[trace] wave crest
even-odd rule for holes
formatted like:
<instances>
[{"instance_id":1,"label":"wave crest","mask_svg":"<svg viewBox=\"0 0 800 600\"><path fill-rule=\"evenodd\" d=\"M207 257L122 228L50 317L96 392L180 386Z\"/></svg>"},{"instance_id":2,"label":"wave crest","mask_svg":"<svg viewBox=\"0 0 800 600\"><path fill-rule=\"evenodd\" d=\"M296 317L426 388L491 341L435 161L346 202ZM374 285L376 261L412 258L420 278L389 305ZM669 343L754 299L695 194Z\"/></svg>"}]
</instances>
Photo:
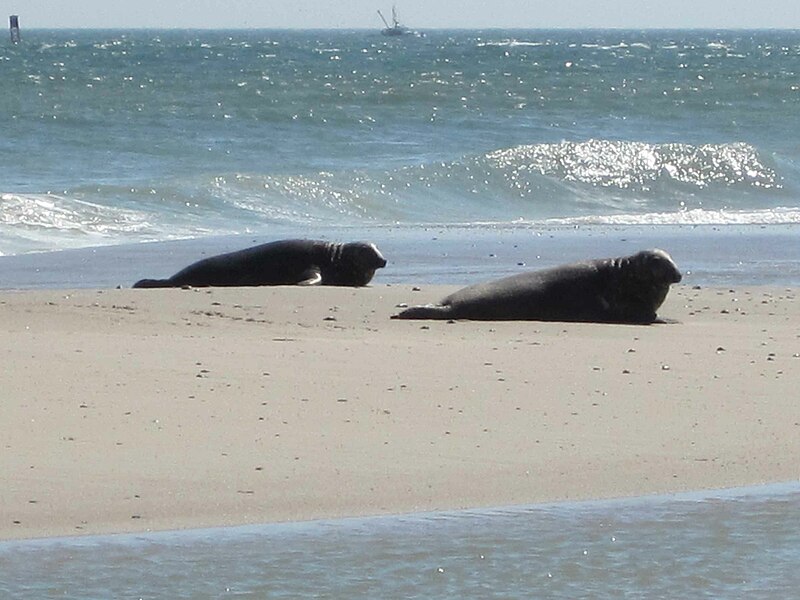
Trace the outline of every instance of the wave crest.
<instances>
[{"instance_id":1,"label":"wave crest","mask_svg":"<svg viewBox=\"0 0 800 600\"><path fill-rule=\"evenodd\" d=\"M583 142L563 142L555 144L522 145L489 153L485 158L497 168L511 172L511 177L528 171L570 182L588 184L599 187L648 190L657 182L676 182L699 188L720 184L729 186L744 185L767 189L780 187L779 179L775 171L764 163L754 147L745 143L709 144L698 146L680 143L650 144L641 142L602 140L590 140Z\"/></svg>"}]
</instances>

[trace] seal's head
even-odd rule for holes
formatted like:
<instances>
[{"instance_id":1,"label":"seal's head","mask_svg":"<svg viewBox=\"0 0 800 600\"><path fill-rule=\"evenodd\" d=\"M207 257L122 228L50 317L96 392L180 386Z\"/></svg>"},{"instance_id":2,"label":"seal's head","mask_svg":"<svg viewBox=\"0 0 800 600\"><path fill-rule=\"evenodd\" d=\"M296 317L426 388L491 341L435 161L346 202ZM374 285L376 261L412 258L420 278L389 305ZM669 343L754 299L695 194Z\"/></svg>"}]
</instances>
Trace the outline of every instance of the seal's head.
<instances>
[{"instance_id":1,"label":"seal's head","mask_svg":"<svg viewBox=\"0 0 800 600\"><path fill-rule=\"evenodd\" d=\"M368 284L377 269L385 267L387 262L374 243L366 242L354 242L343 244L337 260L336 269L348 279L346 285L362 286Z\"/></svg>"},{"instance_id":2,"label":"seal's head","mask_svg":"<svg viewBox=\"0 0 800 600\"><path fill-rule=\"evenodd\" d=\"M640 252L630 257L630 264L636 271L639 276L642 280L649 280L656 285L668 285L681 282L682 276L676 265L668 253L660 249L653 249Z\"/></svg>"},{"instance_id":3,"label":"seal's head","mask_svg":"<svg viewBox=\"0 0 800 600\"><path fill-rule=\"evenodd\" d=\"M669 254L659 249L643 250L619 261L621 297L636 298L637 305L645 307L654 320L656 310L662 305L669 291L670 285L681 281L682 276ZM617 299L622 306L624 301Z\"/></svg>"}]
</instances>

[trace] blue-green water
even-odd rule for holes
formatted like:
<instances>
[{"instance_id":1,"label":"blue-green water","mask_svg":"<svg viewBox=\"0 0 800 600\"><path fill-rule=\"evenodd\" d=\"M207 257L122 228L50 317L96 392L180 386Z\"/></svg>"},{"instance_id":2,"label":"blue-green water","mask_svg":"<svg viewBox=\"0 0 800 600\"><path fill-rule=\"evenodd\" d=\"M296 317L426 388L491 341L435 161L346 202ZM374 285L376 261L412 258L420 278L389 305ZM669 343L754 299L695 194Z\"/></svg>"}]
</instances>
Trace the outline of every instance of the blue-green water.
<instances>
[{"instance_id":1,"label":"blue-green water","mask_svg":"<svg viewBox=\"0 0 800 600\"><path fill-rule=\"evenodd\" d=\"M0 114L4 126L0 142L0 254L10 254L94 245L246 233L269 235L283 227L334 227L531 224L539 228L593 224L749 224L800 223L800 31L431 31L423 37L388 38L365 31L31 31L19 45L0 44Z\"/></svg>"},{"instance_id":2,"label":"blue-green water","mask_svg":"<svg viewBox=\"0 0 800 600\"><path fill-rule=\"evenodd\" d=\"M0 543L0 595L8 600L139 598L321 598L349 600L355 598L414 598L437 599L476 598L663 598L766 599L795 597L800 581L800 528L795 517L800 507L800 488L795 485L629 500L559 504L480 511L470 511L179 532Z\"/></svg>"}]
</instances>

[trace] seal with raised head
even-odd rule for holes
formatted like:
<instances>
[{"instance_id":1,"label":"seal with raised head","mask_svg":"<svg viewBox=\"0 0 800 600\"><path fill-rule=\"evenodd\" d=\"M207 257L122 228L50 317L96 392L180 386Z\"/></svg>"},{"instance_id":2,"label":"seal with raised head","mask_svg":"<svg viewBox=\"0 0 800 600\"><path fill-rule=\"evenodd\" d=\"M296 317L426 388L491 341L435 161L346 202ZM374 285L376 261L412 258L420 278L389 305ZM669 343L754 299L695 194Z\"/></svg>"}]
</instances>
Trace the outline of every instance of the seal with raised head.
<instances>
[{"instance_id":1,"label":"seal with raised head","mask_svg":"<svg viewBox=\"0 0 800 600\"><path fill-rule=\"evenodd\" d=\"M133 288L180 287L306 285L363 286L370 282L376 270L386 265L386 260L374 244L369 242L333 243L314 240L293 239L276 241L203 259L188 266L167 279L143 279L134 283Z\"/></svg>"},{"instance_id":2,"label":"seal with raised head","mask_svg":"<svg viewBox=\"0 0 800 600\"><path fill-rule=\"evenodd\" d=\"M646 324L656 321L656 312L666 298L670 285L681 281L681 274L670 256L661 249L640 251L632 256L584 261L516 275L463 288L443 299L440 304L411 307L391 317L401 319L525 320Z\"/></svg>"}]
</instances>

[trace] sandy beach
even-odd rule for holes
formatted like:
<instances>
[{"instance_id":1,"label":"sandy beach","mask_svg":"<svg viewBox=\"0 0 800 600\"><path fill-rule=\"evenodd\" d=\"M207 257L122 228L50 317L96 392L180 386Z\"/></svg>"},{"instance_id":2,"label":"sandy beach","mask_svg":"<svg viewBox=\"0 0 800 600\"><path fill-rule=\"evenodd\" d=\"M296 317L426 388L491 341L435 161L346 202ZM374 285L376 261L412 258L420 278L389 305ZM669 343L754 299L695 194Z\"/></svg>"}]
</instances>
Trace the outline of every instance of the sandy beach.
<instances>
[{"instance_id":1,"label":"sandy beach","mask_svg":"<svg viewBox=\"0 0 800 600\"><path fill-rule=\"evenodd\" d=\"M0 457L0 539L170 529L624 496L797 480L800 475L800 405L795 399L800 382L800 306L797 289L749 287L729 289L674 287L658 314L678 323L646 326L521 322L497 323L389 320L399 304L433 302L454 288L441 286L375 285L362 289L320 288L48 290L0 293L2 453Z\"/></svg>"}]
</instances>

